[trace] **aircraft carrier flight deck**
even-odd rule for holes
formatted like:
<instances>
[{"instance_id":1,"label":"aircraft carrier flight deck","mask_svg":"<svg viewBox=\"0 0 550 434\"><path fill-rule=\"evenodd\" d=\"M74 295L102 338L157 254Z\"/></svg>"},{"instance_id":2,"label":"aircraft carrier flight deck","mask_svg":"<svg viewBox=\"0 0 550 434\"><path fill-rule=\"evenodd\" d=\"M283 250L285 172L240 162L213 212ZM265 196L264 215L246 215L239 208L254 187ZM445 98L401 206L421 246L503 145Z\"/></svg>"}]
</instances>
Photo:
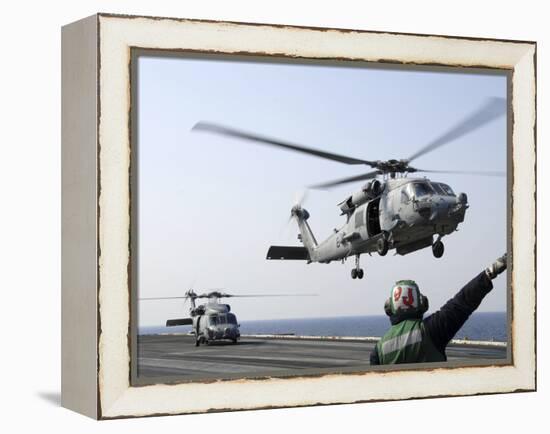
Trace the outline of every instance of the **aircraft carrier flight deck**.
<instances>
[{"instance_id":1,"label":"aircraft carrier flight deck","mask_svg":"<svg viewBox=\"0 0 550 434\"><path fill-rule=\"evenodd\" d=\"M225 340L195 347L195 336L184 334L158 334L138 336L138 378L147 380L162 377L173 377L195 379L203 378L248 377L267 375L296 375L302 371L310 373L314 370L340 372L354 370L366 370L370 367L369 362L370 352L375 344L375 340L367 338L346 338L342 339L320 338L303 338L292 336L243 336L237 345ZM487 342L470 344L450 343L447 349L448 361L474 361L478 360L488 363L507 360L507 349L505 344Z\"/></svg>"}]
</instances>

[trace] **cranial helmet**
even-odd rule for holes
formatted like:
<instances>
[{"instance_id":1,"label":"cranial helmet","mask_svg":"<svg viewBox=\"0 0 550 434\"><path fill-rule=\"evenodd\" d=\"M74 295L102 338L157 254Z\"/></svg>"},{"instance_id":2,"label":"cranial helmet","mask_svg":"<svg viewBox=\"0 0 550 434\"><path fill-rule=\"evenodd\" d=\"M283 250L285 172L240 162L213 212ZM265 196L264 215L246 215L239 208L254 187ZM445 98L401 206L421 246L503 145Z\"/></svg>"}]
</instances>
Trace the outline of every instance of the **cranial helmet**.
<instances>
[{"instance_id":1,"label":"cranial helmet","mask_svg":"<svg viewBox=\"0 0 550 434\"><path fill-rule=\"evenodd\" d=\"M428 309L429 304L427 297L421 294L417 284L412 280L401 280L396 282L391 291L390 296L386 301L384 307L385 311L388 316L401 315L404 317L421 317Z\"/></svg>"}]
</instances>

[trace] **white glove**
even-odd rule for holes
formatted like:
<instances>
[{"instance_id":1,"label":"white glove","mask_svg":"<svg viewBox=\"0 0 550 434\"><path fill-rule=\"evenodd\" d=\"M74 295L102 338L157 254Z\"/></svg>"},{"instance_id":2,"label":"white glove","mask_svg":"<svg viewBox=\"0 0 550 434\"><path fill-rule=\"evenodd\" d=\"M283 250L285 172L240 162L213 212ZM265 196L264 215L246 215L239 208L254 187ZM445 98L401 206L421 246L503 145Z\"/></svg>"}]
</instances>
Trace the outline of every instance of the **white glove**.
<instances>
[{"instance_id":1,"label":"white glove","mask_svg":"<svg viewBox=\"0 0 550 434\"><path fill-rule=\"evenodd\" d=\"M507 268L507 253L504 254L504 255L500 257L492 264L485 270L486 275L491 279L495 278Z\"/></svg>"}]
</instances>

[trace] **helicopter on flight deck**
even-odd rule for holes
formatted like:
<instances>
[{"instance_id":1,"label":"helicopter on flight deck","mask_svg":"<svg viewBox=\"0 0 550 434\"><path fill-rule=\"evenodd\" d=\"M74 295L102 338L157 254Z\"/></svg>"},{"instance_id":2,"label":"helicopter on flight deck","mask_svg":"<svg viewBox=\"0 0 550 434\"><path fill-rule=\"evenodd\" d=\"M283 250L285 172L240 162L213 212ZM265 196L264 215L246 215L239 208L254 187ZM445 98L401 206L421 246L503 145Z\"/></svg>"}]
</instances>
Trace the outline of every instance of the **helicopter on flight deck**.
<instances>
[{"instance_id":1,"label":"helicopter on flight deck","mask_svg":"<svg viewBox=\"0 0 550 434\"><path fill-rule=\"evenodd\" d=\"M232 137L312 155L350 165L366 165L375 170L366 173L311 186L309 188L325 189L358 181L369 181L357 191L338 204L342 215L346 217L346 223L327 237L324 241L318 243L307 221L311 214L299 202L291 208L291 218L295 218L300 232L298 238L304 246L270 246L266 259L271 260L283 259L325 263L338 260L344 261L351 256L355 256L355 266L351 271L352 279L363 278L364 273L359 261L361 254L376 252L383 257L391 249L396 249L396 254L403 255L431 246L433 254L436 258L442 257L444 252L442 237L453 233L464 220L466 211L469 206L466 193L455 194L450 185L425 178L409 178L408 174L420 172L464 174L492 176L505 176L505 172L484 171L428 170L410 166L412 161L484 125L506 113L506 101L502 98L489 98L481 107L450 129L406 159L378 160L374 161L355 158L306 147L206 122L198 122L193 129Z\"/></svg>"},{"instance_id":2,"label":"helicopter on flight deck","mask_svg":"<svg viewBox=\"0 0 550 434\"><path fill-rule=\"evenodd\" d=\"M271 297L304 296L314 296L317 294L256 294L236 295L230 294L217 290L213 290L207 293L197 294L192 288L186 292L184 296L166 297L152 297L140 298L140 300L165 300L184 299L184 305L189 299L190 303L190 307L189 311L190 317L177 319L170 319L166 321L166 327L192 325L192 331L195 336L195 346L200 346L201 343L208 345L211 341L229 340L236 344L240 337L240 325L235 314L231 312L231 308L229 304L220 303L220 298L241 297ZM207 303L197 305L195 300L203 298L208 299Z\"/></svg>"}]
</instances>

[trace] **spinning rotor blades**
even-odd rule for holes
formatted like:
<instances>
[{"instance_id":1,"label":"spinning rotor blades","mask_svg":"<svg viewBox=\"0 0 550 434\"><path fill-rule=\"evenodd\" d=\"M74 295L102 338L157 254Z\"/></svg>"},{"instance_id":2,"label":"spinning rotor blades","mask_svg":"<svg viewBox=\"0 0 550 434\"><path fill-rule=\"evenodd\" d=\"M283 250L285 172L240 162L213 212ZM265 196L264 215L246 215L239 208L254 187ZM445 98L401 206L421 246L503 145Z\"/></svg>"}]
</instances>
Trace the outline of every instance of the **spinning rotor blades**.
<instances>
[{"instance_id":1,"label":"spinning rotor blades","mask_svg":"<svg viewBox=\"0 0 550 434\"><path fill-rule=\"evenodd\" d=\"M378 175L383 173L378 170L351 177L344 178L328 182L314 185L310 186L310 188L317 189L325 189L344 184L352 182L370 179L374 178Z\"/></svg>"},{"instance_id":2,"label":"spinning rotor blades","mask_svg":"<svg viewBox=\"0 0 550 434\"><path fill-rule=\"evenodd\" d=\"M155 297L141 298L138 300L157 300L174 299L186 299L190 297L188 296L175 296L173 297Z\"/></svg>"},{"instance_id":3,"label":"spinning rotor blades","mask_svg":"<svg viewBox=\"0 0 550 434\"><path fill-rule=\"evenodd\" d=\"M290 294L248 294L238 295L230 294L222 292L216 290L208 293L198 294L192 293L185 296L156 297L140 298L139 301L146 300L162 300L181 299L185 299L185 301L190 298L196 299L197 298L218 298L241 297L284 297L307 296L316 296L319 294L308 294L304 293Z\"/></svg>"},{"instance_id":4,"label":"spinning rotor blades","mask_svg":"<svg viewBox=\"0 0 550 434\"><path fill-rule=\"evenodd\" d=\"M312 148L309 148L278 140L234 129L211 123L203 122L199 122L191 129L197 131L204 131L246 140L258 142L260 143L284 148L330 160L352 165L364 164L369 165L377 164L375 162L353 158L316 149Z\"/></svg>"},{"instance_id":5,"label":"spinning rotor blades","mask_svg":"<svg viewBox=\"0 0 550 434\"><path fill-rule=\"evenodd\" d=\"M303 189L303 190L296 192L294 198L294 206L301 206L307 198L308 194L308 190L307 189Z\"/></svg>"},{"instance_id":6,"label":"spinning rotor blades","mask_svg":"<svg viewBox=\"0 0 550 434\"><path fill-rule=\"evenodd\" d=\"M223 293L224 292L213 291L213 292L201 294L196 298L220 298L239 297L243 298L248 297L285 297L306 296L317 296L317 294L305 294L301 293L295 294L248 294L238 295Z\"/></svg>"},{"instance_id":7,"label":"spinning rotor blades","mask_svg":"<svg viewBox=\"0 0 550 434\"><path fill-rule=\"evenodd\" d=\"M434 170L414 169L415 172L438 173L457 174L468 174L484 176L489 176L502 177L506 175L506 173L502 171L466 171L444 170Z\"/></svg>"},{"instance_id":8,"label":"spinning rotor blades","mask_svg":"<svg viewBox=\"0 0 550 434\"><path fill-rule=\"evenodd\" d=\"M506 99L494 97L489 99L484 105L443 134L425 146L409 157L407 161L409 162L417 158L469 133L498 118L506 113Z\"/></svg>"},{"instance_id":9,"label":"spinning rotor blades","mask_svg":"<svg viewBox=\"0 0 550 434\"><path fill-rule=\"evenodd\" d=\"M188 299L197 297L195 292L191 289L187 291L187 293L183 296L178 296L156 297L151 297L139 298L140 301L161 300L171 300L184 299L184 306Z\"/></svg>"},{"instance_id":10,"label":"spinning rotor blades","mask_svg":"<svg viewBox=\"0 0 550 434\"><path fill-rule=\"evenodd\" d=\"M417 169L408 165L411 161L451 142L483 126L505 114L507 109L505 98L494 97L489 99L479 108L453 127L420 149L405 160L373 161L358 159L317 149L302 146L246 132L207 122L198 122L193 129L256 142L287 149L350 165L367 165L377 170L362 174L314 185L309 188L325 189L353 182L371 179L379 175L386 174L422 172L442 173L465 174L488 176L504 176L505 172L489 171L461 171L431 170Z\"/></svg>"}]
</instances>

